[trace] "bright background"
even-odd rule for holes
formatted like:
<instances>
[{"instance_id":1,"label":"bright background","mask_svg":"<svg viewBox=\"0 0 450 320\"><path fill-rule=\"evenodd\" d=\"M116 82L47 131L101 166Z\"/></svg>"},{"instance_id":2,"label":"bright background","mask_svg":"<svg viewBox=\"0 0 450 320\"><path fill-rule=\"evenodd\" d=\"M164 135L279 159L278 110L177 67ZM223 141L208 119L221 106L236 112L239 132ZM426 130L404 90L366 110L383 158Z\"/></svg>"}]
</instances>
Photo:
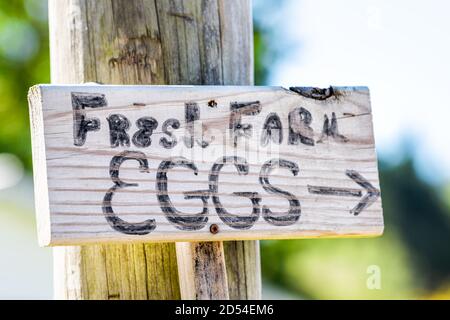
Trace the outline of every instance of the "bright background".
<instances>
[{"instance_id":1,"label":"bright background","mask_svg":"<svg viewBox=\"0 0 450 320\"><path fill-rule=\"evenodd\" d=\"M450 119L449 91L450 79L450 43L446 38L450 31L450 2L443 0L418 1L324 0L254 0L256 84L294 86L365 85L370 87L378 154L380 161L380 173L386 228L384 237L373 239L287 240L261 242L264 287L263 296L267 298L341 298L397 299L402 298L450 298L450 144L447 123ZM34 215L30 138L26 95L29 85L49 82L47 9L45 0L12 0L0 2L0 298L52 298L52 272L51 249L37 247ZM379 266L381 273L381 289L371 291L366 284L368 267Z\"/></svg>"}]
</instances>

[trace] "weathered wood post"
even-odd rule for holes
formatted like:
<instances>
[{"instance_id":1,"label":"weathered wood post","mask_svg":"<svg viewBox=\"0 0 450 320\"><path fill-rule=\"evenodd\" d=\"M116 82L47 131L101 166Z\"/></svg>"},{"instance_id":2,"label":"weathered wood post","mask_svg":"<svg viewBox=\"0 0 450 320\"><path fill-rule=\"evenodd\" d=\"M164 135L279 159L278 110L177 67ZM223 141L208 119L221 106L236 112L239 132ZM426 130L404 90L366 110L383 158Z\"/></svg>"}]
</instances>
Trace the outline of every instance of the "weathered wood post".
<instances>
[{"instance_id":1,"label":"weathered wood post","mask_svg":"<svg viewBox=\"0 0 450 320\"><path fill-rule=\"evenodd\" d=\"M53 83L77 83L94 82L109 84L181 84L250 85L253 80L253 58L251 0L213 0L209 1L193 0L188 1L174 0L50 0L49 7L51 59L51 77ZM168 244L134 244L77 246L56 248L54 253L55 297L61 299L180 299L179 282L181 286L181 298L209 299L213 298L258 299L260 295L259 243L255 241L232 241L228 242L192 243Z\"/></svg>"}]
</instances>

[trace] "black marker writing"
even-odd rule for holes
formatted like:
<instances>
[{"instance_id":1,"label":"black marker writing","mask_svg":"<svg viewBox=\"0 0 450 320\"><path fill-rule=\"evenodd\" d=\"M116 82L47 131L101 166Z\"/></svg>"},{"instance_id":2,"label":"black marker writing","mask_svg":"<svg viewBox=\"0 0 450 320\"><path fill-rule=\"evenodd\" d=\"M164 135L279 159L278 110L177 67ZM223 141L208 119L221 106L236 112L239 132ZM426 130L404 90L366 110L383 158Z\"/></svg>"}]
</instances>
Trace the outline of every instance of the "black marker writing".
<instances>
[{"instance_id":1,"label":"black marker writing","mask_svg":"<svg viewBox=\"0 0 450 320\"><path fill-rule=\"evenodd\" d=\"M215 162L210 172L209 179L209 188L216 211L220 219L229 226L236 229L250 229L258 219L260 215L260 203L261 199L257 192L233 192L234 195L250 199L253 208L252 213L248 216L235 215L228 212L221 203L218 194L218 181L220 172L224 165L229 164L234 164L240 176L241 175L247 175L249 171L249 166L244 158L238 157L223 157Z\"/></svg>"},{"instance_id":2,"label":"black marker writing","mask_svg":"<svg viewBox=\"0 0 450 320\"><path fill-rule=\"evenodd\" d=\"M97 118L86 118L85 108L98 108L107 106L107 102L104 94L85 93L81 93L73 92L71 94L74 124L73 124L74 146L81 146L85 144L86 136L88 131L98 131L100 128L100 120Z\"/></svg>"},{"instance_id":3,"label":"black marker writing","mask_svg":"<svg viewBox=\"0 0 450 320\"><path fill-rule=\"evenodd\" d=\"M195 121L200 119L200 110L197 103L193 102L189 102L185 104L185 112L186 130L187 136L184 137L184 141L187 148L193 148L194 144L194 139L197 144L203 148L205 148L209 145L208 141L195 139L195 131L194 129ZM202 134L203 136L203 131Z\"/></svg>"},{"instance_id":4,"label":"black marker writing","mask_svg":"<svg viewBox=\"0 0 450 320\"><path fill-rule=\"evenodd\" d=\"M281 144L283 139L282 123L280 117L275 113L270 113L267 117L264 123L262 131L261 140L261 145L266 146L269 142L269 140L277 144Z\"/></svg>"},{"instance_id":5,"label":"black marker writing","mask_svg":"<svg viewBox=\"0 0 450 320\"><path fill-rule=\"evenodd\" d=\"M299 171L298 165L293 162L281 159L272 159L266 162L265 162L261 169L259 181L266 192L279 195L285 198L289 201L290 208L288 213L280 215L281 214L274 215L267 206L263 206L262 214L264 219L269 223L276 226L286 226L294 224L295 222L299 220L301 212L300 203L298 199L292 194L279 188L272 186L269 181L269 175L275 167L285 168L291 171L295 177Z\"/></svg>"},{"instance_id":6,"label":"black marker writing","mask_svg":"<svg viewBox=\"0 0 450 320\"><path fill-rule=\"evenodd\" d=\"M258 115L261 111L261 105L259 101L254 101L252 102L244 102L240 103L236 102L232 102L230 105L230 120L229 124L230 134L233 141L235 148L237 145L237 141L239 137L245 137L249 138L252 134L252 124L242 124L242 115Z\"/></svg>"},{"instance_id":7,"label":"black marker writing","mask_svg":"<svg viewBox=\"0 0 450 320\"><path fill-rule=\"evenodd\" d=\"M307 110L302 107L300 108L296 108L289 113L288 117L289 127L289 131L288 144L293 145L297 145L300 143L307 145L313 146L314 144L313 136L314 134L313 130L310 125L312 121L312 117L311 113Z\"/></svg>"},{"instance_id":8,"label":"black marker writing","mask_svg":"<svg viewBox=\"0 0 450 320\"><path fill-rule=\"evenodd\" d=\"M143 147L141 148L147 147L151 145L151 135L153 134L153 130L157 129L158 124L157 120L152 117L141 117L143 118L139 118L136 122L136 125L140 130L137 131L133 136L132 140L134 144L138 147Z\"/></svg>"},{"instance_id":9,"label":"black marker writing","mask_svg":"<svg viewBox=\"0 0 450 320\"><path fill-rule=\"evenodd\" d=\"M322 133L319 140L318 139L317 143L321 143L325 140L327 140L330 136L339 142L348 142L348 138L347 138L339 133L336 115L334 111L332 114L331 125L328 117L325 113L324 117L324 121Z\"/></svg>"},{"instance_id":10,"label":"black marker writing","mask_svg":"<svg viewBox=\"0 0 450 320\"><path fill-rule=\"evenodd\" d=\"M156 184L157 192L157 197L162 211L166 214L166 218L175 225L175 227L181 230L198 230L204 227L208 220L208 206L207 202L209 197L209 190L203 190L187 192L184 193L186 199L198 199L202 200L203 206L202 212L195 214L188 215L180 212L173 205L168 194L167 175L167 171L177 166L187 168L193 170L195 175L199 174L196 165L183 157L175 157L162 161L159 166L157 173L157 180Z\"/></svg>"},{"instance_id":11,"label":"black marker writing","mask_svg":"<svg viewBox=\"0 0 450 320\"><path fill-rule=\"evenodd\" d=\"M168 129L171 128L175 130L180 128L180 122L176 119L172 119L172 118L165 121L162 126L162 130L170 139L163 137L160 140L159 144L165 148L170 149L176 146L177 142L177 139L175 135L173 135L172 130Z\"/></svg>"},{"instance_id":12,"label":"black marker writing","mask_svg":"<svg viewBox=\"0 0 450 320\"><path fill-rule=\"evenodd\" d=\"M113 157L110 163L110 177L114 184L114 186L110 188L104 196L102 210L108 223L109 223L112 228L120 232L131 235L144 235L149 233L155 229L156 224L154 219L149 219L143 222L137 223L128 223L117 216L113 211L111 202L114 194L117 190L128 187L135 187L139 185L136 183L127 183L122 181L119 177L119 170L122 163L128 160L136 160L139 164L139 170L142 172L148 172L149 170L148 162L144 154L141 152L124 151L118 155Z\"/></svg>"},{"instance_id":13,"label":"black marker writing","mask_svg":"<svg viewBox=\"0 0 450 320\"><path fill-rule=\"evenodd\" d=\"M130 123L128 119L124 116L120 114L111 114L107 119L109 124L110 134L110 144L112 148L120 146L125 146L130 147L130 140L128 134L125 132L130 128Z\"/></svg>"}]
</instances>

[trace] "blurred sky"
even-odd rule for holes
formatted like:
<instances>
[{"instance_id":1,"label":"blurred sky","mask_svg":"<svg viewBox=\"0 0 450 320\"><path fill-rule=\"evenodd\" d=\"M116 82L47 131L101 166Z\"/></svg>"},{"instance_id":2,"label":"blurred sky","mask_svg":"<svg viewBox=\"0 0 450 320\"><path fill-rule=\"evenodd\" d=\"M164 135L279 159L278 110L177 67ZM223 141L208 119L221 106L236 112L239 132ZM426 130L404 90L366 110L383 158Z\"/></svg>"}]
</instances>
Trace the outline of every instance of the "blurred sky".
<instances>
[{"instance_id":1,"label":"blurred sky","mask_svg":"<svg viewBox=\"0 0 450 320\"><path fill-rule=\"evenodd\" d=\"M288 0L281 10L264 9L264 0L254 0L256 11L255 19L259 19L290 46L274 69L269 81L271 85L296 86L365 85L370 87L377 149L381 157L398 162L403 147L410 147L417 162L419 172L430 181L436 183L448 182L450 175L450 145L448 129L450 118L449 100L446 96L450 83L450 43L447 36L450 31L450 1L441 0L419 1L395 0L345 0L341 1L323 0Z\"/></svg>"}]
</instances>

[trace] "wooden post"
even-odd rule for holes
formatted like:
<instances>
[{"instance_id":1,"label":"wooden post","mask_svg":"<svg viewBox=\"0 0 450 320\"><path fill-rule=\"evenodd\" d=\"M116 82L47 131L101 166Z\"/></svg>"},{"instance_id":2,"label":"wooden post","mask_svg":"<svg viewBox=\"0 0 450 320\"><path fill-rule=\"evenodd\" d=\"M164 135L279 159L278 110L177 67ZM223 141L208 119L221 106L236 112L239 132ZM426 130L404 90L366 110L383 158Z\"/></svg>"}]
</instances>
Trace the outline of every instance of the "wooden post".
<instances>
[{"instance_id":1,"label":"wooden post","mask_svg":"<svg viewBox=\"0 0 450 320\"><path fill-rule=\"evenodd\" d=\"M53 83L72 83L95 82L110 84L186 84L249 85L253 83L253 49L251 5L250 0L213 0L209 1L155 0L49 0L51 60L51 75ZM54 256L55 297L61 299L180 299L178 275L181 280L181 298L214 299L260 299L259 241L233 241L223 243L180 243L176 247L172 244L93 245L89 246L56 248Z\"/></svg>"}]
</instances>

